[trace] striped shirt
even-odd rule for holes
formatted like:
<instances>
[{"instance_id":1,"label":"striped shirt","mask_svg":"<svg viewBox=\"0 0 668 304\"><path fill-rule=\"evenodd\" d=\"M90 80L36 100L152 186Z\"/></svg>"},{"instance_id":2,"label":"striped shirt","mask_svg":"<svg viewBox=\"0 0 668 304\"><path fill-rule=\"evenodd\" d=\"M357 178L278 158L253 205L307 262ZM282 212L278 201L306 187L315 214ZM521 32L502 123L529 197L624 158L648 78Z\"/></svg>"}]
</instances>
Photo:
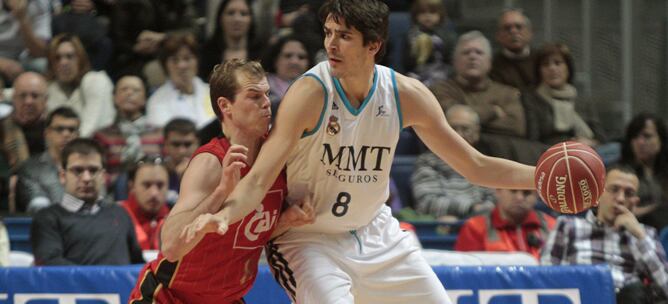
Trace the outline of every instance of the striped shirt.
<instances>
[{"instance_id":1,"label":"striped shirt","mask_svg":"<svg viewBox=\"0 0 668 304\"><path fill-rule=\"evenodd\" d=\"M635 238L630 232L617 230L598 221L594 213L590 209L585 218L566 216L560 216L554 229L550 234L541 254L541 264L546 265L608 264L611 269L613 281L617 289L633 283L642 282L644 278L649 278L657 289L662 291L664 295L668 295L668 263L664 249L656 237L656 229L644 225L646 236L642 239Z\"/></svg>"},{"instance_id":2,"label":"striped shirt","mask_svg":"<svg viewBox=\"0 0 668 304\"><path fill-rule=\"evenodd\" d=\"M438 217L445 215L455 216L459 218L467 218L475 214L473 207L478 204L485 206L483 209L490 210L494 207L495 198L493 189L483 187L472 184L432 152L428 151L418 157L415 164L415 169L411 178L412 187L415 199L417 211L424 214L428 214Z\"/></svg>"}]
</instances>

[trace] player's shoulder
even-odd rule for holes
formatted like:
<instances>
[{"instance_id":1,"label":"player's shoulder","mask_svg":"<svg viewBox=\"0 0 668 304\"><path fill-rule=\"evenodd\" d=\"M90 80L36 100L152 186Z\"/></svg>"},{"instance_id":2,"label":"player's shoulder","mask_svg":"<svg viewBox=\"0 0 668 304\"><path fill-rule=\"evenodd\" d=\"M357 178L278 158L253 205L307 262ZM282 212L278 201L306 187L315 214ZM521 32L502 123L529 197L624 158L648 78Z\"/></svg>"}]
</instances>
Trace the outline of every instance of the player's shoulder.
<instances>
[{"instance_id":1,"label":"player's shoulder","mask_svg":"<svg viewBox=\"0 0 668 304\"><path fill-rule=\"evenodd\" d=\"M401 94L414 92L414 91L426 88L426 86L417 79L407 76L397 72L395 72L396 85L399 92Z\"/></svg>"},{"instance_id":2,"label":"player's shoulder","mask_svg":"<svg viewBox=\"0 0 668 304\"><path fill-rule=\"evenodd\" d=\"M286 95L290 93L297 94L303 97L311 97L324 96L326 88L325 84L321 78L317 75L311 73L307 73L302 76L295 81L290 87Z\"/></svg>"}]
</instances>

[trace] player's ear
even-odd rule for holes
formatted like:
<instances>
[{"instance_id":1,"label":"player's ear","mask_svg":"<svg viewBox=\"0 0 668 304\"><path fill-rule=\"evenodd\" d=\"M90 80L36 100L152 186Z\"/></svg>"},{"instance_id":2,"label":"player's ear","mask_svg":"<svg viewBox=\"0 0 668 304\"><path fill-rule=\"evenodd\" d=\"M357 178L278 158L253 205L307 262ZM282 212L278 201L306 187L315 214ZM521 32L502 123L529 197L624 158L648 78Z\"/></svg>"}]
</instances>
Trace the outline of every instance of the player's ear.
<instances>
[{"instance_id":1,"label":"player's ear","mask_svg":"<svg viewBox=\"0 0 668 304\"><path fill-rule=\"evenodd\" d=\"M217 105L221 113L229 113L232 104L230 100L224 97L219 97L216 102L217 102Z\"/></svg>"},{"instance_id":2,"label":"player's ear","mask_svg":"<svg viewBox=\"0 0 668 304\"><path fill-rule=\"evenodd\" d=\"M382 45L382 43L379 39L378 41L372 41L368 43L369 47L369 51L373 53L374 55L374 56L379 52Z\"/></svg>"}]
</instances>

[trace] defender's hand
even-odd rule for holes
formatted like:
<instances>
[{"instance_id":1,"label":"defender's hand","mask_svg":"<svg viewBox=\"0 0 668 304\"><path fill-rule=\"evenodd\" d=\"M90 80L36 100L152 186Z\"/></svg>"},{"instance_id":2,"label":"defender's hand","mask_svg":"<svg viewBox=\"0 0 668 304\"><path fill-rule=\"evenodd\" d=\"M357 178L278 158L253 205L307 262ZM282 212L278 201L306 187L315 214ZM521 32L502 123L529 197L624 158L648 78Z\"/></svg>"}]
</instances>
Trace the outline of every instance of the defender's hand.
<instances>
[{"instance_id":1,"label":"defender's hand","mask_svg":"<svg viewBox=\"0 0 668 304\"><path fill-rule=\"evenodd\" d=\"M193 222L185 226L179 238L185 239L185 243L190 243L193 239L202 237L208 233L215 232L221 235L225 234L229 227L228 222L229 219L226 212L222 211L215 214L208 213L199 215Z\"/></svg>"}]
</instances>

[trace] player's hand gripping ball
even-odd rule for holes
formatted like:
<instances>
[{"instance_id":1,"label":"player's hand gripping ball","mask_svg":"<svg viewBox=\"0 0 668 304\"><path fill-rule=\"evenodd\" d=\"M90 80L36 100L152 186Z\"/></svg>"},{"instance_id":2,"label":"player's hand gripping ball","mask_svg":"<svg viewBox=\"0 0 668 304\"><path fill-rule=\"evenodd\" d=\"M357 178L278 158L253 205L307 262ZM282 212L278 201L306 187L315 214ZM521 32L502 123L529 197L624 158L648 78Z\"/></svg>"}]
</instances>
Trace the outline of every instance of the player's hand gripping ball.
<instances>
[{"instance_id":1,"label":"player's hand gripping ball","mask_svg":"<svg viewBox=\"0 0 668 304\"><path fill-rule=\"evenodd\" d=\"M552 209L564 214L576 214L598 205L598 200L604 189L605 167L599 155L587 145L571 141L556 144L543 153L537 163L534 179L540 198Z\"/></svg>"}]
</instances>

